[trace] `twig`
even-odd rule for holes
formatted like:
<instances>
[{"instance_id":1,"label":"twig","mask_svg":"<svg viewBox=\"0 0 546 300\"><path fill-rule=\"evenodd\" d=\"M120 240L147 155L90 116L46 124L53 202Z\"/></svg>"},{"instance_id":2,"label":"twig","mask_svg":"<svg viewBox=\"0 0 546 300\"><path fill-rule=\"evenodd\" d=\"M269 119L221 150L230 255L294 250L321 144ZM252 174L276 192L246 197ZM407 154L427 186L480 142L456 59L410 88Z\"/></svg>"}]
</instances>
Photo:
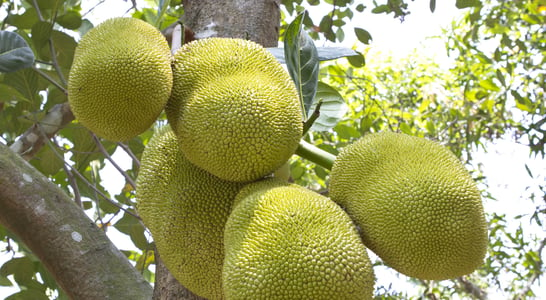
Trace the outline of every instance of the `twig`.
<instances>
[{"instance_id":1,"label":"twig","mask_svg":"<svg viewBox=\"0 0 546 300\"><path fill-rule=\"evenodd\" d=\"M118 172L124 176L127 182L131 185L133 189L136 189L136 185L133 179L117 164L106 150L99 139L95 134L91 134L97 146L101 152L110 163L115 167Z\"/></svg>"},{"instance_id":2,"label":"twig","mask_svg":"<svg viewBox=\"0 0 546 300\"><path fill-rule=\"evenodd\" d=\"M136 156L128 146L129 145L124 144L120 142L118 142L118 146L119 146L130 156L133 161L137 166L139 169L140 167L140 163L139 159Z\"/></svg>"},{"instance_id":3,"label":"twig","mask_svg":"<svg viewBox=\"0 0 546 300\"><path fill-rule=\"evenodd\" d=\"M61 104L57 104L50 109L41 121L36 123L32 126L11 145L10 149L21 156L28 161L38 152L48 139L52 137L67 124L74 120L74 116L70 108L69 104L66 102Z\"/></svg>"},{"instance_id":4,"label":"twig","mask_svg":"<svg viewBox=\"0 0 546 300\"><path fill-rule=\"evenodd\" d=\"M67 83L62 72L58 63L55 49L53 41L51 37L51 35L48 39L49 48L51 56L52 63L61 82L65 87ZM33 5L37 13L37 15L40 21L44 21L44 19L41 13L37 0L33 0ZM55 16L57 12L55 9Z\"/></svg>"},{"instance_id":5,"label":"twig","mask_svg":"<svg viewBox=\"0 0 546 300\"><path fill-rule=\"evenodd\" d=\"M98 221L100 222L100 227L105 233L107 229L101 215L100 202L100 200L97 194L98 190L98 188L96 188L97 179L95 175L95 170L98 174L98 169L96 168L94 164L92 164L91 167L91 176L93 183L91 184L95 187L93 189L96 206L97 214Z\"/></svg>"},{"instance_id":6,"label":"twig","mask_svg":"<svg viewBox=\"0 0 546 300\"><path fill-rule=\"evenodd\" d=\"M32 69L47 80L54 85L66 95L68 94L66 88L65 88L61 85L58 83L46 73L39 69L35 66L33 66Z\"/></svg>"},{"instance_id":7,"label":"twig","mask_svg":"<svg viewBox=\"0 0 546 300\"><path fill-rule=\"evenodd\" d=\"M481 289L480 287L473 283L463 276L460 277L456 279L463 287L466 292L471 295L477 299L483 300L487 299L487 292Z\"/></svg>"},{"instance_id":8,"label":"twig","mask_svg":"<svg viewBox=\"0 0 546 300\"><path fill-rule=\"evenodd\" d=\"M63 169L66 174L67 174L67 178L71 187L72 187L74 194L74 200L77 205L81 208L83 208L80 191L74 176L69 168L63 162ZM52 143L55 147L60 148L60 147L55 140ZM47 145L51 147L50 143ZM53 152L56 149L52 149Z\"/></svg>"},{"instance_id":9,"label":"twig","mask_svg":"<svg viewBox=\"0 0 546 300\"><path fill-rule=\"evenodd\" d=\"M53 152L58 158L60 158L67 167L90 188L94 191L105 200L107 201L111 204L128 214L140 220L140 217L134 213L125 208L121 205L108 197L103 193L94 185L89 182L78 170L64 160L64 157L59 154L55 149ZM48 144L52 142L48 139L47 138Z\"/></svg>"},{"instance_id":10,"label":"twig","mask_svg":"<svg viewBox=\"0 0 546 300\"><path fill-rule=\"evenodd\" d=\"M100 0L97 4L92 7L86 12L82 14L82 18L86 16L86 15L90 13L96 8L100 5L104 3L106 1L104 0Z\"/></svg>"},{"instance_id":11,"label":"twig","mask_svg":"<svg viewBox=\"0 0 546 300\"><path fill-rule=\"evenodd\" d=\"M303 135L305 135L312 126L313 124L320 115L320 109L322 105L323 102L322 99L320 99L317 104L313 112L306 122L304 123L303 130Z\"/></svg>"}]
</instances>

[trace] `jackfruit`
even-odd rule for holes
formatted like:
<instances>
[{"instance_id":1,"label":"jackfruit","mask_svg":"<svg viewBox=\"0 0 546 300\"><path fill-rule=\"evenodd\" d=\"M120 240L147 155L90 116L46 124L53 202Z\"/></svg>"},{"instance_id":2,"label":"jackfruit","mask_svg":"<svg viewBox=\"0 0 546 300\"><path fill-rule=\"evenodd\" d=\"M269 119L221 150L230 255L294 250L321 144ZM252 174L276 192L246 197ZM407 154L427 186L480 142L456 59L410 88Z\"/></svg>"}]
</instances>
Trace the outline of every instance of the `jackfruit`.
<instances>
[{"instance_id":1,"label":"jackfruit","mask_svg":"<svg viewBox=\"0 0 546 300\"><path fill-rule=\"evenodd\" d=\"M85 34L76 49L73 64L70 71L68 83L68 97L71 108L77 120L100 137L114 141L125 141L147 130L157 118L164 107L171 93L172 83L171 54L166 40L157 29L142 20L131 18L114 18L105 21Z\"/></svg>"},{"instance_id":2,"label":"jackfruit","mask_svg":"<svg viewBox=\"0 0 546 300\"><path fill-rule=\"evenodd\" d=\"M175 136L170 127L166 126L156 132L145 148L142 157L140 170L137 179L137 209L144 223L149 229L165 265L179 282L194 293L208 299L222 299L221 274L224 255L223 240L224 226L232 206L233 200L243 184L225 181L218 178L191 164L181 153Z\"/></svg>"},{"instance_id":3,"label":"jackfruit","mask_svg":"<svg viewBox=\"0 0 546 300\"><path fill-rule=\"evenodd\" d=\"M364 244L375 253L388 265L399 272L412 277L427 280L440 280L458 277L472 272L482 263L486 253L487 243L487 226L484 214L479 189L459 159L446 148L435 142L425 139L397 133L384 132L366 135L352 144L344 148L336 158L330 175L329 196L346 210L360 228Z\"/></svg>"},{"instance_id":4,"label":"jackfruit","mask_svg":"<svg viewBox=\"0 0 546 300\"><path fill-rule=\"evenodd\" d=\"M167 118L179 140L183 152L191 162L217 176L226 180L246 182L258 179L273 172L284 164L295 151L302 134L302 112L296 88L289 75L271 53L256 43L240 39L218 38L208 38L187 43L174 54L174 84L172 94L166 107Z\"/></svg>"},{"instance_id":5,"label":"jackfruit","mask_svg":"<svg viewBox=\"0 0 546 300\"><path fill-rule=\"evenodd\" d=\"M225 231L225 258L223 270L223 283L226 299L344 299L372 299L375 280L371 263L366 250L353 223L347 214L330 199L295 184L291 184L273 178L252 183L242 189L236 198L233 210L227 221Z\"/></svg>"}]
</instances>

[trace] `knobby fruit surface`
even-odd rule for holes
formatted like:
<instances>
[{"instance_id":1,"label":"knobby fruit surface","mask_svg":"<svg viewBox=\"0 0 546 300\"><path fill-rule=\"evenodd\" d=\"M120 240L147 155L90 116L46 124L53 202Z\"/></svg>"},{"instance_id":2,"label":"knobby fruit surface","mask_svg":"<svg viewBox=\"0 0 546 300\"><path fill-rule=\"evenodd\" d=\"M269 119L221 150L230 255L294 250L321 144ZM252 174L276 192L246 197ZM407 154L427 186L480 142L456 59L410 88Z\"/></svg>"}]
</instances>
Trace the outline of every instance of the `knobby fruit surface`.
<instances>
[{"instance_id":1,"label":"knobby fruit surface","mask_svg":"<svg viewBox=\"0 0 546 300\"><path fill-rule=\"evenodd\" d=\"M105 21L87 32L82 38L76 50L68 81L68 97L71 108L77 120L100 137L114 141L126 141L143 132L151 126L165 106L170 95L173 82L170 50L166 40L156 28L141 20L133 18L114 18Z\"/></svg>"},{"instance_id":2,"label":"knobby fruit surface","mask_svg":"<svg viewBox=\"0 0 546 300\"><path fill-rule=\"evenodd\" d=\"M330 199L295 184L290 184L278 179L269 179L246 185L237 196L233 210L226 224L224 239L226 252L223 270L223 283L226 299L372 299L374 287L374 274L366 249L361 240L353 223L347 214Z\"/></svg>"},{"instance_id":3,"label":"knobby fruit surface","mask_svg":"<svg viewBox=\"0 0 546 300\"><path fill-rule=\"evenodd\" d=\"M149 228L157 248L165 265L179 282L194 293L208 299L222 299L221 274L224 255L223 237L225 223L231 210L235 196L243 185L241 183L229 182L216 177L190 163L181 153L177 139L170 127L166 126L157 131L147 145L142 156L141 165L137 180L137 209L145 225Z\"/></svg>"},{"instance_id":4,"label":"knobby fruit surface","mask_svg":"<svg viewBox=\"0 0 546 300\"><path fill-rule=\"evenodd\" d=\"M425 280L440 280L454 278L470 273L482 264L488 243L486 223L480 193L473 179L458 158L446 148L435 142L425 139L398 133L384 132L368 134L342 150L336 159L330 177L330 197L344 208L359 227L365 245L374 252L389 266L406 275Z\"/></svg>"}]
</instances>

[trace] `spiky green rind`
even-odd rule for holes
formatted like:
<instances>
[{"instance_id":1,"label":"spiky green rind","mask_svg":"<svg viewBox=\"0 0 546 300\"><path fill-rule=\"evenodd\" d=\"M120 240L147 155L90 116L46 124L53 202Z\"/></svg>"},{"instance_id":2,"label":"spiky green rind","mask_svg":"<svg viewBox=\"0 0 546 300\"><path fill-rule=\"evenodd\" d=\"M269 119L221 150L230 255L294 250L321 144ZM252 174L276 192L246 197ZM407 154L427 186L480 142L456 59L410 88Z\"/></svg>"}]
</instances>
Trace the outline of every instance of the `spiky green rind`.
<instances>
[{"instance_id":1,"label":"spiky green rind","mask_svg":"<svg viewBox=\"0 0 546 300\"><path fill-rule=\"evenodd\" d=\"M440 280L458 277L473 272L483 261L487 246L487 227L479 191L475 183L463 165L448 149L433 141L398 133L385 132L369 134L352 144L344 148L336 158L330 177L330 197L344 207L355 222L361 229L361 235L366 246L377 254L385 263L403 274L421 279Z\"/></svg>"},{"instance_id":2,"label":"spiky green rind","mask_svg":"<svg viewBox=\"0 0 546 300\"><path fill-rule=\"evenodd\" d=\"M71 108L77 120L99 136L114 141L124 141L130 139L146 130L151 126L165 106L171 92L173 82L170 51L166 40L156 28L141 20L133 18L114 18L105 21L85 34L77 47L68 82L68 97Z\"/></svg>"},{"instance_id":3,"label":"spiky green rind","mask_svg":"<svg viewBox=\"0 0 546 300\"><path fill-rule=\"evenodd\" d=\"M242 184L222 180L191 164L181 153L177 139L168 125L156 132L146 147L141 160L141 166L137 180L137 209L145 225L149 228L162 259L169 270L180 283L196 294L209 299L222 299L221 273L224 256L223 242L224 226L232 206L233 201Z\"/></svg>"},{"instance_id":4,"label":"spiky green rind","mask_svg":"<svg viewBox=\"0 0 546 300\"><path fill-rule=\"evenodd\" d=\"M225 235L225 259L223 271L223 283L226 299L372 299L374 287L373 270L365 248L352 222L346 213L332 201L321 195L294 184L289 184L278 179L269 179L245 186L235 200L234 208L226 224Z\"/></svg>"},{"instance_id":5,"label":"spiky green rind","mask_svg":"<svg viewBox=\"0 0 546 300\"><path fill-rule=\"evenodd\" d=\"M227 180L244 182L253 181L273 172L285 163L295 151L302 134L302 115L297 92L288 74L268 51L254 42L239 39L217 38L209 38L187 44L176 52L174 59L174 83L173 92L166 108L167 117L180 142L183 152L190 161L217 176Z\"/></svg>"}]
</instances>

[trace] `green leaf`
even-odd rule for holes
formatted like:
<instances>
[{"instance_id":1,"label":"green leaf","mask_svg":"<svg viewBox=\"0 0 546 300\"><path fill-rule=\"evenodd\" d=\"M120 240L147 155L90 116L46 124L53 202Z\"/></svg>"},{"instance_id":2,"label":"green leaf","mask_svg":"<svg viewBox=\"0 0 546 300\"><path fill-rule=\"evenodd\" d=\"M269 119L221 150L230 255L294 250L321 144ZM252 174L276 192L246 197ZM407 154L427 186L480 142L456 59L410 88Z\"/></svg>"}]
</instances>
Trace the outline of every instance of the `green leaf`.
<instances>
[{"instance_id":1,"label":"green leaf","mask_svg":"<svg viewBox=\"0 0 546 300\"><path fill-rule=\"evenodd\" d=\"M77 44L74 38L63 32L54 30L51 34L51 39L53 43L55 50L55 55L57 56L57 60L60 66L68 70L72 63L76 46ZM42 57L47 60L51 60L51 56L50 49L49 45L43 45L40 51Z\"/></svg>"},{"instance_id":2,"label":"green leaf","mask_svg":"<svg viewBox=\"0 0 546 300\"><path fill-rule=\"evenodd\" d=\"M529 176L529 177L534 178L533 174L532 173L527 164L524 164L524 166Z\"/></svg>"},{"instance_id":3,"label":"green leaf","mask_svg":"<svg viewBox=\"0 0 546 300\"><path fill-rule=\"evenodd\" d=\"M14 72L18 70L31 67L33 65L35 58L32 50L24 39L17 33L5 31L0 31L0 73Z\"/></svg>"},{"instance_id":4,"label":"green leaf","mask_svg":"<svg viewBox=\"0 0 546 300\"><path fill-rule=\"evenodd\" d=\"M113 226L121 232L129 235L133 243L140 249L145 249L148 247L148 243L144 234L145 229L139 221L134 217L128 214L124 214L122 218Z\"/></svg>"},{"instance_id":5,"label":"green leaf","mask_svg":"<svg viewBox=\"0 0 546 300\"><path fill-rule=\"evenodd\" d=\"M308 120L306 114L313 102L318 82L319 66L318 53L313 41L303 29L302 21L306 14L306 11L297 16L295 20L289 25L286 31L284 41L284 48L286 61L288 70L295 84L300 96L300 100L302 104L303 116L304 120Z\"/></svg>"},{"instance_id":6,"label":"green leaf","mask_svg":"<svg viewBox=\"0 0 546 300\"><path fill-rule=\"evenodd\" d=\"M30 102L31 101L21 94L21 93L11 86L4 84L0 84L0 96L0 102L22 101Z\"/></svg>"},{"instance_id":7,"label":"green leaf","mask_svg":"<svg viewBox=\"0 0 546 300\"><path fill-rule=\"evenodd\" d=\"M411 128L407 123L400 123L399 127L402 132L409 135L413 135Z\"/></svg>"},{"instance_id":8,"label":"green leaf","mask_svg":"<svg viewBox=\"0 0 546 300\"><path fill-rule=\"evenodd\" d=\"M32 69L22 69L18 71L6 74L4 78L4 84L8 85L15 89L26 99L35 107L32 108L38 109L41 104L41 97L38 93L43 90L47 87L47 82L42 78Z\"/></svg>"},{"instance_id":9,"label":"green leaf","mask_svg":"<svg viewBox=\"0 0 546 300\"><path fill-rule=\"evenodd\" d=\"M351 124L348 124L340 123L334 127L334 131L338 134L340 138L347 140L358 138L361 136L360 132L353 126L351 126Z\"/></svg>"},{"instance_id":10,"label":"green leaf","mask_svg":"<svg viewBox=\"0 0 546 300\"><path fill-rule=\"evenodd\" d=\"M51 147L43 147L40 151L34 158L31 162L33 166L34 166L41 172L46 175L53 175L63 168L63 162L57 155Z\"/></svg>"},{"instance_id":11,"label":"green leaf","mask_svg":"<svg viewBox=\"0 0 546 300\"><path fill-rule=\"evenodd\" d=\"M339 121L346 113L348 108L341 94L335 89L325 83L319 82L317 88L315 99L315 104L314 102L310 109L309 114L313 112L318 102L321 101L320 112L319 116L310 129L317 131L326 131L336 126Z\"/></svg>"},{"instance_id":12,"label":"green leaf","mask_svg":"<svg viewBox=\"0 0 546 300\"><path fill-rule=\"evenodd\" d=\"M367 30L360 28L354 28L354 30L355 34L359 41L360 41L365 44L369 44L369 43L372 39L371 35Z\"/></svg>"},{"instance_id":13,"label":"green leaf","mask_svg":"<svg viewBox=\"0 0 546 300\"><path fill-rule=\"evenodd\" d=\"M80 35L81 36L85 35L88 31L94 27L92 23L87 19L83 19L82 21L82 25L78 29L78 31Z\"/></svg>"},{"instance_id":14,"label":"green leaf","mask_svg":"<svg viewBox=\"0 0 546 300\"><path fill-rule=\"evenodd\" d=\"M19 29L30 29L33 25L35 22L39 21L38 15L35 9L31 7L31 8L26 9L24 13L21 15L9 15L6 20L7 22L8 23Z\"/></svg>"},{"instance_id":15,"label":"green leaf","mask_svg":"<svg viewBox=\"0 0 546 300\"><path fill-rule=\"evenodd\" d=\"M430 0L430 8L431 12L434 12L436 7L436 0Z\"/></svg>"},{"instance_id":16,"label":"green leaf","mask_svg":"<svg viewBox=\"0 0 546 300\"><path fill-rule=\"evenodd\" d=\"M347 59L352 66L356 68L359 68L365 66L365 59L364 55L358 52L357 51L357 55L355 55L347 57Z\"/></svg>"},{"instance_id":17,"label":"green leaf","mask_svg":"<svg viewBox=\"0 0 546 300\"><path fill-rule=\"evenodd\" d=\"M456 0L456 7L460 9L471 7L480 7L481 5L481 1L479 0Z\"/></svg>"},{"instance_id":18,"label":"green leaf","mask_svg":"<svg viewBox=\"0 0 546 300\"><path fill-rule=\"evenodd\" d=\"M387 13L391 11L388 5L378 5L372 9L372 13L376 14Z\"/></svg>"},{"instance_id":19,"label":"green leaf","mask_svg":"<svg viewBox=\"0 0 546 300\"><path fill-rule=\"evenodd\" d=\"M155 25L156 28L160 28L166 12L167 12L167 8L169 7L170 1L166 0L160 0L159 3L157 13L157 19L154 25Z\"/></svg>"},{"instance_id":20,"label":"green leaf","mask_svg":"<svg viewBox=\"0 0 546 300\"><path fill-rule=\"evenodd\" d=\"M63 27L69 29L74 30L79 28L82 24L82 17L80 13L76 11L72 10L60 16L56 19L56 22Z\"/></svg>"},{"instance_id":21,"label":"green leaf","mask_svg":"<svg viewBox=\"0 0 546 300\"><path fill-rule=\"evenodd\" d=\"M45 46L48 42L53 28L53 24L48 22L42 21L38 22L37 22L32 26L31 33L31 38L35 49L40 49Z\"/></svg>"},{"instance_id":22,"label":"green leaf","mask_svg":"<svg viewBox=\"0 0 546 300\"><path fill-rule=\"evenodd\" d=\"M318 57L318 61L325 61L332 60L344 57L348 57L356 55L359 53L349 48L341 47L317 47ZM280 48L267 48L275 57L280 63L284 64L286 63L284 55L284 48Z\"/></svg>"},{"instance_id":23,"label":"green leaf","mask_svg":"<svg viewBox=\"0 0 546 300\"><path fill-rule=\"evenodd\" d=\"M0 286L13 286L13 284L6 276L0 275Z\"/></svg>"},{"instance_id":24,"label":"green leaf","mask_svg":"<svg viewBox=\"0 0 546 300\"><path fill-rule=\"evenodd\" d=\"M14 258L4 263L0 269L0 275L4 276L13 275L15 280L18 284L23 285L31 281L35 273L34 263L32 262L30 258L26 257L17 257L19 258Z\"/></svg>"},{"instance_id":25,"label":"green leaf","mask_svg":"<svg viewBox=\"0 0 546 300\"><path fill-rule=\"evenodd\" d=\"M362 4L358 4L356 7L356 10L359 12L363 12L366 7L366 6Z\"/></svg>"},{"instance_id":26,"label":"green leaf","mask_svg":"<svg viewBox=\"0 0 546 300\"><path fill-rule=\"evenodd\" d=\"M479 83L480 86L488 90L497 92L500 91L500 88L495 84L491 78L490 79L480 80Z\"/></svg>"},{"instance_id":27,"label":"green leaf","mask_svg":"<svg viewBox=\"0 0 546 300\"><path fill-rule=\"evenodd\" d=\"M23 290L14 294L13 294L8 297L4 299L6 300L49 300L49 297L45 295L46 294L42 291L34 289L30 289L28 290Z\"/></svg>"}]
</instances>

